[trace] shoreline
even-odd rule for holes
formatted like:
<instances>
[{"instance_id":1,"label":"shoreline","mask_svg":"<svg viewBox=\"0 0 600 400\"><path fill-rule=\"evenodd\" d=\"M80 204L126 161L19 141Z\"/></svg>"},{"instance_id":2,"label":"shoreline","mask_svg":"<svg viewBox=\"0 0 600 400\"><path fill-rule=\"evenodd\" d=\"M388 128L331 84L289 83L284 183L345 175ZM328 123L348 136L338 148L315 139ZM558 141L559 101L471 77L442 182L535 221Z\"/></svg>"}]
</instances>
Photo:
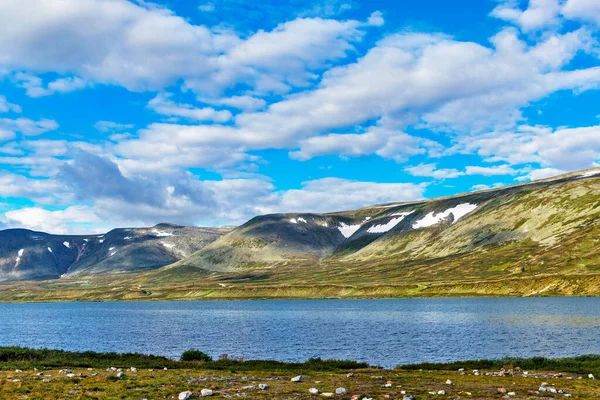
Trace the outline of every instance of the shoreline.
<instances>
[{"instance_id":1,"label":"shoreline","mask_svg":"<svg viewBox=\"0 0 600 400\"><path fill-rule=\"evenodd\" d=\"M600 381L593 378L600 375L600 356L586 356L564 359L546 359L542 358L464 361L446 364L424 364L400 366L393 369L382 369L351 361L311 359L303 363L283 363L274 361L244 360L225 358L213 361L177 361L151 355L57 351L0 347L0 391L4 400L23 399L24 394L33 399L62 398L102 399L107 398L136 399L182 398L180 394L189 393L188 399L210 396L216 398L242 397L254 399L313 399L323 397L333 397L341 399L392 399L415 400L439 398L458 398L479 399L502 398L510 399L555 398L597 399L600 392Z\"/></svg>"},{"instance_id":2,"label":"shoreline","mask_svg":"<svg viewBox=\"0 0 600 400\"><path fill-rule=\"evenodd\" d=\"M10 281L0 282L0 303L27 303L133 301L240 300L265 300L354 299L487 298L560 297L600 297L600 274L568 275L547 275L535 277L480 280L474 281L375 283L366 282L359 285L341 283L317 282L313 284L276 282L261 283L253 282L224 282L218 277L210 280L191 277L184 281L164 281L140 273L108 276L90 276L77 279L34 281Z\"/></svg>"}]
</instances>

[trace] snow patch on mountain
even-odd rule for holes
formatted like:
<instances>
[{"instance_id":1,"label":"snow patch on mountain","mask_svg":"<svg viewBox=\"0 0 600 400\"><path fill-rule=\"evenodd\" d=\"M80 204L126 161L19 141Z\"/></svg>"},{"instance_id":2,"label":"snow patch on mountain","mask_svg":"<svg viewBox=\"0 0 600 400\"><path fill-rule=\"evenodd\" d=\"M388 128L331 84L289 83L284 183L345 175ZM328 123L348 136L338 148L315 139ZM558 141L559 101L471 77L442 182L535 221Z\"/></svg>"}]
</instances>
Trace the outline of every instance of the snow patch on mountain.
<instances>
[{"instance_id":1,"label":"snow patch on mountain","mask_svg":"<svg viewBox=\"0 0 600 400\"><path fill-rule=\"evenodd\" d=\"M288 221L291 223L296 224L300 222L304 223L308 223L304 218L300 217L298 218L292 218Z\"/></svg>"},{"instance_id":2,"label":"snow patch on mountain","mask_svg":"<svg viewBox=\"0 0 600 400\"><path fill-rule=\"evenodd\" d=\"M581 178L586 178L598 175L600 175L600 170L596 170L594 171L590 171L584 174L580 175Z\"/></svg>"},{"instance_id":3,"label":"snow patch on mountain","mask_svg":"<svg viewBox=\"0 0 600 400\"><path fill-rule=\"evenodd\" d=\"M348 225L342 222L338 228L342 235L347 238L351 237L354 233L360 229L361 225Z\"/></svg>"},{"instance_id":4,"label":"snow patch on mountain","mask_svg":"<svg viewBox=\"0 0 600 400\"><path fill-rule=\"evenodd\" d=\"M448 209L443 212L437 214L433 212L428 213L424 218L418 221L413 224L413 229L416 229L434 226L452 214L454 217L453 224L463 217L477 208L477 205L468 203L463 203L465 204L460 204L452 208Z\"/></svg>"},{"instance_id":5,"label":"snow patch on mountain","mask_svg":"<svg viewBox=\"0 0 600 400\"><path fill-rule=\"evenodd\" d=\"M24 249L20 249L18 252L17 257L15 262L15 266L16 268L19 264L21 260L21 258L24 252Z\"/></svg>"},{"instance_id":6,"label":"snow patch on mountain","mask_svg":"<svg viewBox=\"0 0 600 400\"><path fill-rule=\"evenodd\" d=\"M175 246L176 245L164 242L160 242L163 246L169 249L173 249Z\"/></svg>"},{"instance_id":7,"label":"snow patch on mountain","mask_svg":"<svg viewBox=\"0 0 600 400\"><path fill-rule=\"evenodd\" d=\"M368 228L367 233L384 233L389 231L397 225L409 215L415 211L410 211L412 212L396 213L392 215L398 218L393 218L385 224L375 225Z\"/></svg>"},{"instance_id":8,"label":"snow patch on mountain","mask_svg":"<svg viewBox=\"0 0 600 400\"><path fill-rule=\"evenodd\" d=\"M152 231L154 235L154 236L159 237L168 237L173 236L173 233L168 232L164 231L161 231L157 229L153 229Z\"/></svg>"},{"instance_id":9,"label":"snow patch on mountain","mask_svg":"<svg viewBox=\"0 0 600 400\"><path fill-rule=\"evenodd\" d=\"M52 249L49 247L47 247L48 252L53 253Z\"/></svg>"},{"instance_id":10,"label":"snow patch on mountain","mask_svg":"<svg viewBox=\"0 0 600 400\"><path fill-rule=\"evenodd\" d=\"M65 241L64 240L63 245L68 248L69 248L71 247L69 242Z\"/></svg>"}]
</instances>

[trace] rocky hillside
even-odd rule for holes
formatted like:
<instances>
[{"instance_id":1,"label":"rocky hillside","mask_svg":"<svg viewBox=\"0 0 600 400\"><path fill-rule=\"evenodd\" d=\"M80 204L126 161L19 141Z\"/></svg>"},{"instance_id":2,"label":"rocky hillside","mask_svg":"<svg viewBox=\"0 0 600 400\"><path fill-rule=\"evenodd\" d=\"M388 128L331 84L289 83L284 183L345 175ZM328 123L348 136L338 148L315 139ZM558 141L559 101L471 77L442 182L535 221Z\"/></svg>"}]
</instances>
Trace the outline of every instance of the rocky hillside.
<instances>
[{"instance_id":1,"label":"rocky hillside","mask_svg":"<svg viewBox=\"0 0 600 400\"><path fill-rule=\"evenodd\" d=\"M217 239L228 230L225 229L177 226L168 224L160 224L150 228L116 229L102 235L75 236L55 235L21 229L12 229L0 231L0 280L50 279L85 274L146 270L160 267L173 263L186 257Z\"/></svg>"},{"instance_id":2,"label":"rocky hillside","mask_svg":"<svg viewBox=\"0 0 600 400\"><path fill-rule=\"evenodd\" d=\"M280 270L285 267L317 267L320 281L347 283L353 279L384 283L390 278L422 282L457 279L485 279L494 277L563 272L589 273L600 270L599 234L600 200L600 170L590 170L526 184L412 203L383 204L352 211L324 214L279 214L256 217L171 267L197 267L205 270L235 272L255 270Z\"/></svg>"}]
</instances>

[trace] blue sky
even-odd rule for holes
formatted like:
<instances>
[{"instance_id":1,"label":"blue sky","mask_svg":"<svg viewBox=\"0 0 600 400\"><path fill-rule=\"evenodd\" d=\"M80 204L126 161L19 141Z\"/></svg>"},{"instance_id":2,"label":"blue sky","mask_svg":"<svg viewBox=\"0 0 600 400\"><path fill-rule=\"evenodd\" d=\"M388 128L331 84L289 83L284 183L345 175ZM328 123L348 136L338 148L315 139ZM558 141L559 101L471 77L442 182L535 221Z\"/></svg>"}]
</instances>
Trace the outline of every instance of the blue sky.
<instances>
[{"instance_id":1,"label":"blue sky","mask_svg":"<svg viewBox=\"0 0 600 400\"><path fill-rule=\"evenodd\" d=\"M239 224L259 213L304 211L327 212L385 202L404 201L447 195L539 179L570 171L595 167L600 157L600 3L590 0L477 0L445 1L271 0L252 3L240 0L186 1L68 0L28 0L26 13L23 1L7 0L0 2L0 212L0 228L22 227L59 233L101 232L117 226L143 226L165 221L184 224L213 225Z\"/></svg>"}]
</instances>

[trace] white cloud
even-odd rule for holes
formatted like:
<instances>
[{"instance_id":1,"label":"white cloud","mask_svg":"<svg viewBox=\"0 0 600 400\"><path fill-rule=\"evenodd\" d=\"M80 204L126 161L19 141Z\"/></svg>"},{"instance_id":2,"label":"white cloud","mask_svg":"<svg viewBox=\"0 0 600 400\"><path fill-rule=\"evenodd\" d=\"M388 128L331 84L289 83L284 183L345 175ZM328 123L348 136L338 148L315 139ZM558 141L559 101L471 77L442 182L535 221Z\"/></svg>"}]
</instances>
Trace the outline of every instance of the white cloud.
<instances>
[{"instance_id":1,"label":"white cloud","mask_svg":"<svg viewBox=\"0 0 600 400\"><path fill-rule=\"evenodd\" d=\"M188 88L203 92L210 92L217 88L230 87L236 84L244 83L253 88L255 92L260 94L273 93L287 93L291 87L304 87L317 78L313 71L325 67L329 61L345 58L348 52L354 50L352 43L362 39L361 23L353 20L344 21L316 18L299 18L280 24L270 32L260 30L215 59L215 68L209 79L191 79L186 82Z\"/></svg>"},{"instance_id":2,"label":"white cloud","mask_svg":"<svg viewBox=\"0 0 600 400\"><path fill-rule=\"evenodd\" d=\"M265 100L256 97L245 95L241 95L239 96L233 96L228 98L210 99L198 99L201 101L211 104L231 107L245 111L256 111L264 108L267 104Z\"/></svg>"},{"instance_id":3,"label":"white cloud","mask_svg":"<svg viewBox=\"0 0 600 400\"><path fill-rule=\"evenodd\" d=\"M11 112L20 113L22 110L20 106L9 102L8 101L5 96L0 95L0 113Z\"/></svg>"},{"instance_id":4,"label":"white cloud","mask_svg":"<svg viewBox=\"0 0 600 400\"><path fill-rule=\"evenodd\" d=\"M560 169L552 168L540 168L542 169L537 169L530 171L527 175L523 176L517 178L518 181L531 181L544 179L549 178L568 172Z\"/></svg>"},{"instance_id":5,"label":"white cloud","mask_svg":"<svg viewBox=\"0 0 600 400\"><path fill-rule=\"evenodd\" d=\"M518 173L517 171L506 164L491 166L466 166L464 172L453 168L437 168L437 165L432 163L428 164L422 163L415 166L405 168L405 171L414 176L423 177L431 177L437 179L444 179L457 178L463 176L477 175L486 176L491 176L514 175Z\"/></svg>"},{"instance_id":6,"label":"white cloud","mask_svg":"<svg viewBox=\"0 0 600 400\"><path fill-rule=\"evenodd\" d=\"M379 127L371 127L367 132L359 134L331 134L323 136L316 136L300 141L300 150L289 153L291 158L302 160L307 160L314 157L330 154L353 157L376 154L384 158L393 159L399 162L405 161L411 156L426 153L425 146L429 142L396 130Z\"/></svg>"},{"instance_id":7,"label":"white cloud","mask_svg":"<svg viewBox=\"0 0 600 400\"><path fill-rule=\"evenodd\" d=\"M59 125L55 121L47 119L41 119L36 121L26 118L11 119L5 118L0 119L0 140L7 140L15 137L17 132L27 136L33 136L42 134L46 132L52 131L57 129Z\"/></svg>"},{"instance_id":8,"label":"white cloud","mask_svg":"<svg viewBox=\"0 0 600 400\"><path fill-rule=\"evenodd\" d=\"M593 22L600 25L600 3L595 0L567 0L562 9L562 12L564 16L570 19L581 20L586 21Z\"/></svg>"},{"instance_id":9,"label":"white cloud","mask_svg":"<svg viewBox=\"0 0 600 400\"><path fill-rule=\"evenodd\" d=\"M5 172L0 175L0 197L7 197L26 198L37 202L41 202L45 204L52 204L61 203L66 195L64 186L60 185L56 180L50 179L33 179L20 175Z\"/></svg>"},{"instance_id":10,"label":"white cloud","mask_svg":"<svg viewBox=\"0 0 600 400\"><path fill-rule=\"evenodd\" d=\"M379 27L384 25L385 21L383 17L383 13L380 11L374 11L370 16L367 21L367 25L375 26Z\"/></svg>"},{"instance_id":11,"label":"white cloud","mask_svg":"<svg viewBox=\"0 0 600 400\"><path fill-rule=\"evenodd\" d=\"M502 183L495 183L491 185L481 184L474 185L471 187L471 191L475 191L486 190L490 189L503 187L505 185Z\"/></svg>"},{"instance_id":12,"label":"white cloud","mask_svg":"<svg viewBox=\"0 0 600 400\"><path fill-rule=\"evenodd\" d=\"M364 182L348 180L337 178L325 178L306 182L301 189L284 191L277 194L276 204L259 208L263 212L327 212L354 209L379 203L400 202L421 199L426 188L424 184Z\"/></svg>"},{"instance_id":13,"label":"white cloud","mask_svg":"<svg viewBox=\"0 0 600 400\"><path fill-rule=\"evenodd\" d=\"M118 123L111 121L98 121L93 125L96 129L102 132L120 132L135 128L135 124L126 124Z\"/></svg>"},{"instance_id":14,"label":"white cloud","mask_svg":"<svg viewBox=\"0 0 600 400\"><path fill-rule=\"evenodd\" d=\"M42 208L36 207L23 208L6 212L0 219L7 226L15 228L22 228L58 234L70 234L99 233L105 231L102 220L96 216L91 208L83 206L72 206L63 210L51 211Z\"/></svg>"},{"instance_id":15,"label":"white cloud","mask_svg":"<svg viewBox=\"0 0 600 400\"><path fill-rule=\"evenodd\" d=\"M410 167L405 168L405 171L414 176L423 177L431 177L437 179L444 179L455 178L464 175L464 173L456 169L438 169L436 164L421 164Z\"/></svg>"},{"instance_id":16,"label":"white cloud","mask_svg":"<svg viewBox=\"0 0 600 400\"><path fill-rule=\"evenodd\" d=\"M553 168L563 171L569 171L590 168L600 159L600 126L572 128L561 128L554 130L547 127L536 127L523 125L514 131L502 131L490 133L476 137L463 138L455 150L465 153L471 153L475 152L489 162L502 161L513 165L522 164L540 164L545 168Z\"/></svg>"},{"instance_id":17,"label":"white cloud","mask_svg":"<svg viewBox=\"0 0 600 400\"><path fill-rule=\"evenodd\" d=\"M518 25L525 33L542 29L552 25L557 25L560 23L559 16L561 8L558 0L530 0L527 8L524 10L520 9L518 2L514 0L504 1L493 10L491 15L495 17Z\"/></svg>"},{"instance_id":18,"label":"white cloud","mask_svg":"<svg viewBox=\"0 0 600 400\"><path fill-rule=\"evenodd\" d=\"M0 24L3 28L3 39L0 45L0 68L27 73L21 77L30 95L38 96L60 91L68 91L83 87L88 83L118 84L132 90L162 89L179 82L185 82L187 87L217 95L222 89L244 83L261 92L285 92L292 86L305 85L316 78L312 71L326 66L329 61L344 58L353 48L351 43L361 39L364 26L360 21L341 21L317 18L301 18L280 24L272 32L260 31L245 38L222 27L211 28L203 25L194 25L165 8L154 4L121 0L63 0L57 3L40 0L29 0L26 14L19 0L8 0L0 2ZM31 75L33 71L37 73L52 72L62 75L58 80L45 86L39 77Z\"/></svg>"},{"instance_id":19,"label":"white cloud","mask_svg":"<svg viewBox=\"0 0 600 400\"><path fill-rule=\"evenodd\" d=\"M476 43L455 41L444 36L412 33L393 35L383 40L355 63L333 68L326 72L322 81L317 89L303 92L271 105L264 112L243 114L236 117L236 122L241 129L267 135L277 126L277 140L285 142L326 133L332 130L358 126L379 118L387 118L401 124L421 119L421 126L435 130L482 131L495 127L512 126L520 117L520 108L557 90L582 90L598 86L600 82L600 68L569 71L561 70L591 38L586 31L579 31L553 36L534 46L530 46L518 39L517 32L504 30L492 39L495 48L485 47Z\"/></svg>"},{"instance_id":20,"label":"white cloud","mask_svg":"<svg viewBox=\"0 0 600 400\"><path fill-rule=\"evenodd\" d=\"M26 89L27 96L36 98L39 97L48 96L57 93L65 93L80 90L90 85L89 83L84 80L77 77L69 77L59 78L46 84L44 84L43 80L36 76L20 72L14 75L14 79L16 80L19 87Z\"/></svg>"},{"instance_id":21,"label":"white cloud","mask_svg":"<svg viewBox=\"0 0 600 400\"><path fill-rule=\"evenodd\" d=\"M199 121L205 121L226 122L232 118L231 112L224 110L218 111L211 107L199 108L186 104L177 103L171 100L172 94L168 93L161 93L148 102L148 107L159 114L167 116L179 117Z\"/></svg>"},{"instance_id":22,"label":"white cloud","mask_svg":"<svg viewBox=\"0 0 600 400\"><path fill-rule=\"evenodd\" d=\"M465 174L468 175L496 176L510 175L514 175L519 172L505 164L504 165L500 165L488 167L483 166L467 166L465 170Z\"/></svg>"},{"instance_id":23,"label":"white cloud","mask_svg":"<svg viewBox=\"0 0 600 400\"><path fill-rule=\"evenodd\" d=\"M216 8L215 7L214 3L210 2L205 3L201 4L198 7L199 10L203 12L214 12Z\"/></svg>"}]
</instances>

